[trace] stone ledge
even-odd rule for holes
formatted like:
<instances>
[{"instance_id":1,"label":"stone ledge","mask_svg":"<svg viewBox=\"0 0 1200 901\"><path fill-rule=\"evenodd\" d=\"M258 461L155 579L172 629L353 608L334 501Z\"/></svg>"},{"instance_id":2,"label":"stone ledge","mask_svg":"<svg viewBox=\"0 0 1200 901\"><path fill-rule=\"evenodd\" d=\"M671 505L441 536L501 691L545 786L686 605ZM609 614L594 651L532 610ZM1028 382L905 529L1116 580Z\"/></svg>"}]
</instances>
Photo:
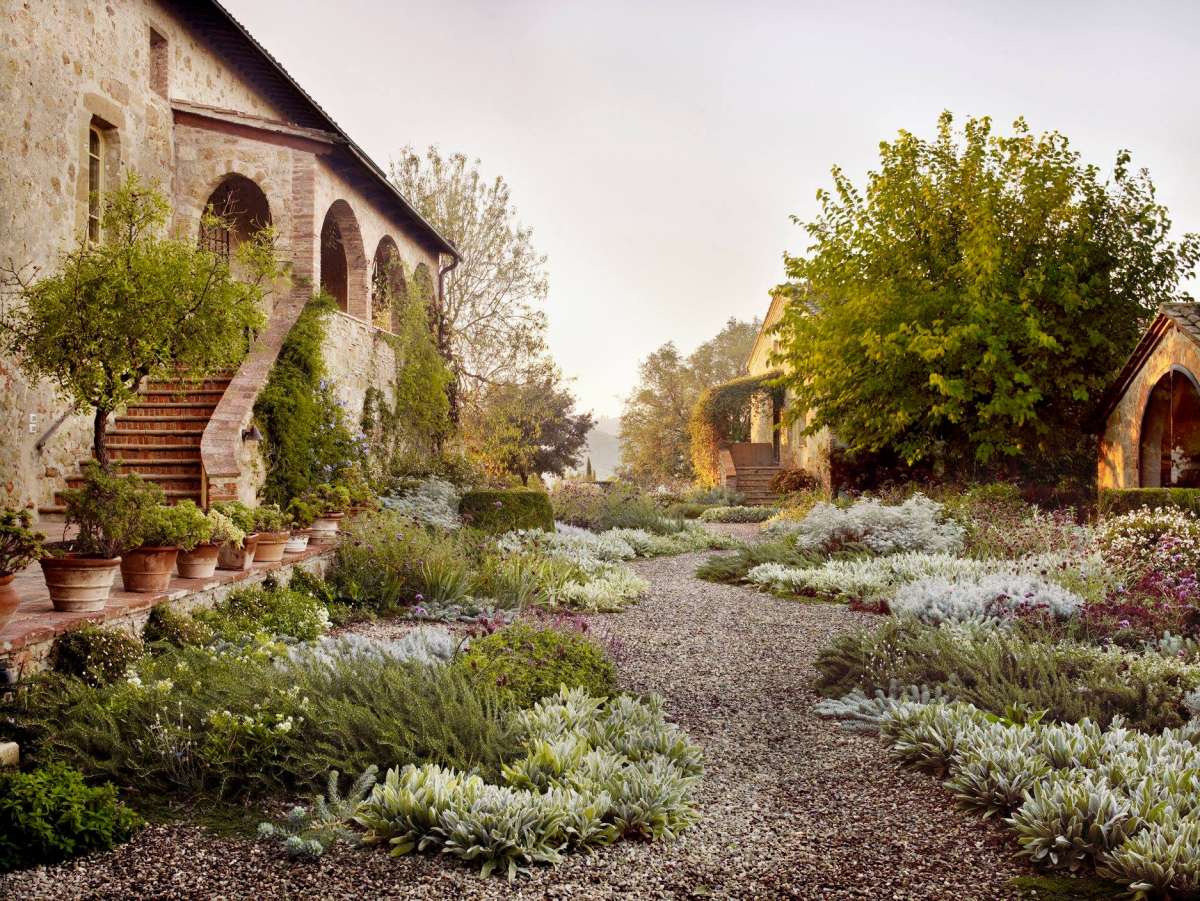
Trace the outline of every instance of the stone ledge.
<instances>
[{"instance_id":1,"label":"stone ledge","mask_svg":"<svg viewBox=\"0 0 1200 901\"><path fill-rule=\"evenodd\" d=\"M190 610L211 606L233 591L257 584L273 574L286 578L298 567L322 575L331 561L336 544L313 547L297 554L286 554L282 562L257 564L249 571L218 571L211 579L193 579L173 578L167 592L155 594L126 592L115 586L103 611L87 614L66 613L54 610L42 582L37 595L29 587L40 580L40 568L36 573L24 572L18 577L25 583L17 587L23 601L16 614L0 634L0 683L15 683L47 667L47 660L54 641L59 635L86 622L109 625L137 634L144 625L152 608L160 604L169 604L177 609Z\"/></svg>"}]
</instances>

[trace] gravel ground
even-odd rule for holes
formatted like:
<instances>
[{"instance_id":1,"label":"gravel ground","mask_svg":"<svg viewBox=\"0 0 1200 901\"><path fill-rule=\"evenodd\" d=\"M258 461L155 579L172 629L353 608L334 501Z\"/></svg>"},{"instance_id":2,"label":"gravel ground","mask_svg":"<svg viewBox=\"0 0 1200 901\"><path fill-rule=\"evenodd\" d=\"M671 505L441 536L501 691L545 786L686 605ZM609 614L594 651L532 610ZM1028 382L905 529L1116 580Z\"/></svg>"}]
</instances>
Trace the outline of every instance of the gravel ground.
<instances>
[{"instance_id":1,"label":"gravel ground","mask_svg":"<svg viewBox=\"0 0 1200 901\"><path fill-rule=\"evenodd\" d=\"M1014 897L1007 880L1029 872L1016 863L1002 829L957 811L936 779L893 768L876 738L842 733L810 713L815 697L806 687L814 655L829 637L862 617L839 606L797 604L740 588L699 582L690 576L703 554L635 563L654 586L651 598L621 615L595 618L596 630L614 640L626 689L664 694L670 714L706 749L707 769L700 795L704 821L674 844L619 844L592 857L576 857L511 885L495 878L484 881L454 862L423 858L390 859L383 854L340 849L315 864L291 864L270 846L212 836L193 826L154 826L115 851L65 865L0 876L0 898L614 898L659 898L986 899Z\"/></svg>"}]
</instances>

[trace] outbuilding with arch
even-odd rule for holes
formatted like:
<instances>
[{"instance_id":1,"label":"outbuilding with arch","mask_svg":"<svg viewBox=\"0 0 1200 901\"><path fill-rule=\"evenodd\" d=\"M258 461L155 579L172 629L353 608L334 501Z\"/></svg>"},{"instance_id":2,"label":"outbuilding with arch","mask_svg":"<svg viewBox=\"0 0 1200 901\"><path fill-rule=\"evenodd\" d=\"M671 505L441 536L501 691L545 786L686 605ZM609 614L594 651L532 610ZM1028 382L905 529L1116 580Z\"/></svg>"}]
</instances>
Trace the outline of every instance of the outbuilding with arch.
<instances>
[{"instance_id":1,"label":"outbuilding with arch","mask_svg":"<svg viewBox=\"0 0 1200 901\"><path fill-rule=\"evenodd\" d=\"M1102 406L1102 431L1099 450L1098 487L1106 488L1200 487L1200 304L1178 302L1163 305L1109 391Z\"/></svg>"}]
</instances>

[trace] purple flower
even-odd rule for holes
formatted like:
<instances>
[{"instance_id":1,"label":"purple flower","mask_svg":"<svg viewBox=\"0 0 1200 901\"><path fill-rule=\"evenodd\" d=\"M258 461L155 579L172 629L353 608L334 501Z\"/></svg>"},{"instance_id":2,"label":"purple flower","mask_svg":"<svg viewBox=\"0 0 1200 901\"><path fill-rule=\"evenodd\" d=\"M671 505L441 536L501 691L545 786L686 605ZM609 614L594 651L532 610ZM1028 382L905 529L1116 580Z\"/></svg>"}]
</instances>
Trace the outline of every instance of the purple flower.
<instances>
[{"instance_id":1,"label":"purple flower","mask_svg":"<svg viewBox=\"0 0 1200 901\"><path fill-rule=\"evenodd\" d=\"M501 508L503 505L501 501L498 500L494 502L494 506L497 508Z\"/></svg>"},{"instance_id":2,"label":"purple flower","mask_svg":"<svg viewBox=\"0 0 1200 901\"><path fill-rule=\"evenodd\" d=\"M424 616L428 614L425 608L421 606L415 606L412 611L414 616Z\"/></svg>"},{"instance_id":3,"label":"purple flower","mask_svg":"<svg viewBox=\"0 0 1200 901\"><path fill-rule=\"evenodd\" d=\"M418 592L415 596L415 600L419 602L423 601L424 599L423 595L419 593Z\"/></svg>"}]
</instances>

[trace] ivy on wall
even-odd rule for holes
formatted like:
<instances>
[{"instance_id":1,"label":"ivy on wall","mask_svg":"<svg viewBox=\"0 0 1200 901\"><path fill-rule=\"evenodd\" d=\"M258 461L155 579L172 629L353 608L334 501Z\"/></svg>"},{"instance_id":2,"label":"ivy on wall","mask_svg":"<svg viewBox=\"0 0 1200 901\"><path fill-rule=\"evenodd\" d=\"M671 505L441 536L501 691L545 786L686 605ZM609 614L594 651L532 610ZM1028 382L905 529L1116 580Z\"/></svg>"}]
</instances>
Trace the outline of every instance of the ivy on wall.
<instances>
[{"instance_id":1,"label":"ivy on wall","mask_svg":"<svg viewBox=\"0 0 1200 901\"><path fill-rule=\"evenodd\" d=\"M424 471L452 430L448 389L452 377L437 349L430 327L429 310L432 299L432 287L413 277L411 296L384 297L391 311L392 334L382 335L395 354L395 371L387 391L374 386L368 388L364 400L361 424L370 471L376 479L409 472ZM390 283L403 284L404 279L395 279Z\"/></svg>"},{"instance_id":2,"label":"ivy on wall","mask_svg":"<svg viewBox=\"0 0 1200 901\"><path fill-rule=\"evenodd\" d=\"M763 403L772 396L777 403L782 401L782 393L774 384L780 373L770 372L765 374L743 376L705 390L693 408L689 423L690 439L693 467L698 481L704 486L715 486L720 480L718 455L721 445L749 440L752 404Z\"/></svg>"},{"instance_id":3,"label":"ivy on wall","mask_svg":"<svg viewBox=\"0 0 1200 901\"><path fill-rule=\"evenodd\" d=\"M326 376L322 347L325 341L327 317L337 306L329 296L321 294L308 303L288 335L273 366L266 385L255 402L254 415L264 436L262 448L268 470L263 492L266 501L283 505L321 483L335 480L363 459L362 442L351 433L343 407Z\"/></svg>"}]
</instances>

